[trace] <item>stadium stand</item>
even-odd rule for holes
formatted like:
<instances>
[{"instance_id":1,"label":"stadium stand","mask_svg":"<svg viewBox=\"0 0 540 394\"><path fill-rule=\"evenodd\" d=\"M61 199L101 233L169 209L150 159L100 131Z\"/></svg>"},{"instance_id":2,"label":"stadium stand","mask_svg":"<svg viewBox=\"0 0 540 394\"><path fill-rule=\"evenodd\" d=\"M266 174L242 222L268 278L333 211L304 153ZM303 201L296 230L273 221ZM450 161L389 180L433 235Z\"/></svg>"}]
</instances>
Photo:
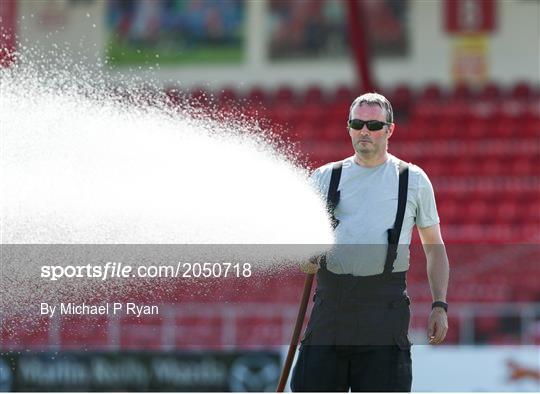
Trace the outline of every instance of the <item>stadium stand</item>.
<instances>
[{"instance_id":1,"label":"stadium stand","mask_svg":"<svg viewBox=\"0 0 540 394\"><path fill-rule=\"evenodd\" d=\"M416 90L402 84L387 92L395 106L397 129L390 142L392 153L424 168L434 184L442 226L452 267L452 283L448 298L453 310L447 344L475 342L482 343L511 344L523 341L523 333L531 331L526 340L539 344L540 338L533 329L538 323L534 317L519 321L509 328L504 312L506 302L527 303L540 301L540 265L538 261L540 229L540 144L540 87L519 83L509 88L489 83L476 92L462 85L447 92L435 83ZM160 349L240 346L245 347L281 345L288 341L304 276L298 272L292 271L267 276L200 287L195 283L177 289L173 298L187 300L180 309L170 306L164 318L136 322L124 318L99 321L85 317L76 322L58 321L56 325L36 324L15 335L4 327L1 346L6 349L45 348L52 342L62 349L84 345L107 349ZM213 96L200 87L184 94L171 86L166 93L172 105L180 105L186 96L193 106L215 112L217 100L219 110L227 111L235 108L243 113L257 115L267 127L286 141L296 142L300 154L308 157L311 168L352 155L345 126L348 109L356 90L344 85L327 91L315 85L299 92L288 86L280 86L273 92L254 85L246 94L227 87ZM411 266L408 275L408 289L413 301L412 329L423 332L431 299L419 240L415 234L411 248ZM467 307L467 303L486 304L500 312L490 315L474 315ZM81 329L63 335L62 324L77 324ZM163 295L163 306L167 307L167 295Z\"/></svg>"}]
</instances>

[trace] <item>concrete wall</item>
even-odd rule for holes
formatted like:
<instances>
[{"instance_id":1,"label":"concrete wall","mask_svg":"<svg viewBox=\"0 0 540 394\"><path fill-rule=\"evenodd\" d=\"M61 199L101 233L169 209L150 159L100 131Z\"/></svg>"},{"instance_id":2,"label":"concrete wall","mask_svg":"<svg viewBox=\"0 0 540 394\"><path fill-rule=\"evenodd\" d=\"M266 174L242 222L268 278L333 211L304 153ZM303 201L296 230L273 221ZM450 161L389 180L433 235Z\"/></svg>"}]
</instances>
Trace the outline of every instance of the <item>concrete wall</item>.
<instances>
[{"instance_id":1,"label":"concrete wall","mask_svg":"<svg viewBox=\"0 0 540 394\"><path fill-rule=\"evenodd\" d=\"M81 61L89 65L102 63L104 58L104 44L106 40L105 19L105 1L82 1L72 4L66 0L21 0L17 2L19 50L28 57L43 56L48 57L51 61L55 61L59 53L64 53L75 62Z\"/></svg>"},{"instance_id":2,"label":"concrete wall","mask_svg":"<svg viewBox=\"0 0 540 394\"><path fill-rule=\"evenodd\" d=\"M228 85L241 89L256 84L271 88L283 84L301 87L314 83L331 88L337 84L352 84L355 80L353 64L349 59L333 59L321 61L268 62L266 48L267 33L265 16L267 3L262 1L247 1L246 51L245 62L237 65L205 65L163 66L157 70L130 71L126 68L109 71L112 76L131 74L151 78L165 84L176 84L187 87L197 85L218 88ZM451 63L454 37L447 35L443 25L443 1L427 0L411 0L410 17L410 56L402 59L381 59L374 62L375 75L381 86L391 86L404 81L416 87L432 81L448 86L452 84ZM488 78L503 84L510 84L522 79L537 84L540 80L540 0L499 0L497 6L497 31L488 38L487 46L488 60ZM55 43L71 42L75 50L73 56L84 58L91 62L103 59L106 34L104 27L105 3L101 1L83 2L69 9L63 16L59 13L57 24L44 24L44 9L53 4L60 10L65 0L32 1L21 0L19 9L21 18L19 34L23 43L45 47Z\"/></svg>"}]
</instances>

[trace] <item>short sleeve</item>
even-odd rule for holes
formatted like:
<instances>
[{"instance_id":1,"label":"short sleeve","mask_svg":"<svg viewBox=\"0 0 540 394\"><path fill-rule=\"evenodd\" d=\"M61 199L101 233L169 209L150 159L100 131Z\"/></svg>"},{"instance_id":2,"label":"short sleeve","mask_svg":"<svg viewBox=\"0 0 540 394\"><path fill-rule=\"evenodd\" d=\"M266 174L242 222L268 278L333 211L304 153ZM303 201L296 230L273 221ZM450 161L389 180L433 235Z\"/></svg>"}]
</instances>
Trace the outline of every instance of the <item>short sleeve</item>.
<instances>
[{"instance_id":1,"label":"short sleeve","mask_svg":"<svg viewBox=\"0 0 540 394\"><path fill-rule=\"evenodd\" d=\"M321 171L321 170L322 169L318 168L317 169L313 171L309 178L310 182L315 188L319 188L320 183Z\"/></svg>"},{"instance_id":2,"label":"short sleeve","mask_svg":"<svg viewBox=\"0 0 540 394\"><path fill-rule=\"evenodd\" d=\"M417 212L416 219L417 227L424 228L439 224L440 220L438 215L433 187L429 179L424 171L420 169L419 173L418 190Z\"/></svg>"},{"instance_id":3,"label":"short sleeve","mask_svg":"<svg viewBox=\"0 0 540 394\"><path fill-rule=\"evenodd\" d=\"M328 183L329 181L328 170L325 165L324 167L317 168L311 175L309 179L312 186L315 191L319 194L325 198L328 191Z\"/></svg>"}]
</instances>

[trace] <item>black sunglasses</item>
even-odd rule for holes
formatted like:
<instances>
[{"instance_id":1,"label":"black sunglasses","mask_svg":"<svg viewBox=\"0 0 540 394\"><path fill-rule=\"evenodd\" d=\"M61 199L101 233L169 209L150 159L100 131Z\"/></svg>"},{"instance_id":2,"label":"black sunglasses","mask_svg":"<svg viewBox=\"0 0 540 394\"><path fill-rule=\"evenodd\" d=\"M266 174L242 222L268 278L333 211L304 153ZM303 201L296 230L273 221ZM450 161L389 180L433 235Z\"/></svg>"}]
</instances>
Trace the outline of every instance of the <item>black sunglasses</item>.
<instances>
[{"instance_id":1,"label":"black sunglasses","mask_svg":"<svg viewBox=\"0 0 540 394\"><path fill-rule=\"evenodd\" d=\"M375 120L370 120L366 121L358 119L350 119L348 122L348 126L351 128L356 130L360 130L366 125L368 130L371 131L378 131L382 129L385 125L392 125L390 124L392 123Z\"/></svg>"}]
</instances>

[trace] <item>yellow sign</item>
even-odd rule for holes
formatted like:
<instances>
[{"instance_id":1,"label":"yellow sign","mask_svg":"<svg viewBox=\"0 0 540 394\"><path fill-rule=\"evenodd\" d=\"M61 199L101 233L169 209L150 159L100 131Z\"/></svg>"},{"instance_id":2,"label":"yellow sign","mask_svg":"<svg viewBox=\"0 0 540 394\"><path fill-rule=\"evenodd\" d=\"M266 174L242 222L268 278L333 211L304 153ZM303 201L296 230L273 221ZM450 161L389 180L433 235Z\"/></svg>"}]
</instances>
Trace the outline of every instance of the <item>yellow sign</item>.
<instances>
[{"instance_id":1,"label":"yellow sign","mask_svg":"<svg viewBox=\"0 0 540 394\"><path fill-rule=\"evenodd\" d=\"M488 78L488 39L483 33L478 35L462 35L454 38L452 62L452 75L455 83L461 83L473 85L478 85L484 83Z\"/></svg>"}]
</instances>

